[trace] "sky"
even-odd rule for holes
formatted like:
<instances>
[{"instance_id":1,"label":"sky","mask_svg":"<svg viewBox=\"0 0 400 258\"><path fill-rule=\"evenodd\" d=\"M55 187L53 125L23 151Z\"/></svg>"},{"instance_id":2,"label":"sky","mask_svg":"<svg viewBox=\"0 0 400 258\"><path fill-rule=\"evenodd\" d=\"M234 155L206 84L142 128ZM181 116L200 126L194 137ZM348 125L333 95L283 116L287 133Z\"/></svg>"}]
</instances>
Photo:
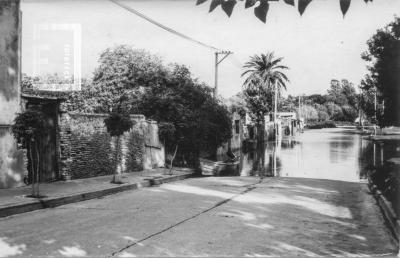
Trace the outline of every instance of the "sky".
<instances>
[{"instance_id":1,"label":"sky","mask_svg":"<svg viewBox=\"0 0 400 258\"><path fill-rule=\"evenodd\" d=\"M273 51L277 57L283 57L283 63L291 69L286 72L291 81L287 86L287 94L324 94L329 87L331 79L347 79L357 86L362 78L367 73L366 64L361 58L361 53L367 50L366 41L378 30L400 15L400 0L376 0L367 4L362 0L352 0L350 8L344 18L340 10L339 0L313 0L301 17L297 10L281 1L271 3L266 24L262 23L253 15L253 9L244 9L244 1L237 4L231 17L227 17L220 7L209 14L209 1L199 6L195 5L196 0L122 0L123 3L169 27L197 40L221 49L235 52L219 65L218 90L223 97L230 97L241 90L243 81L241 75L243 71L242 65L253 55ZM95 69L100 54L104 49L121 44L128 44L135 48L144 49L163 58L166 63L179 63L187 65L198 79L214 87L214 51L176 36L163 30L107 0L22 0L21 8L23 13L22 40L22 72L27 74L40 73L51 73L65 67L65 46L51 52L52 47L62 45L59 40L67 36L68 44L76 44L81 52L81 60L79 69L84 77L90 77ZM38 71L38 56L35 49L40 43L34 36L42 24L62 24L79 25L81 32L80 39L72 43L70 33L63 36L49 31L44 38L48 44L47 66L42 64Z\"/></svg>"}]
</instances>

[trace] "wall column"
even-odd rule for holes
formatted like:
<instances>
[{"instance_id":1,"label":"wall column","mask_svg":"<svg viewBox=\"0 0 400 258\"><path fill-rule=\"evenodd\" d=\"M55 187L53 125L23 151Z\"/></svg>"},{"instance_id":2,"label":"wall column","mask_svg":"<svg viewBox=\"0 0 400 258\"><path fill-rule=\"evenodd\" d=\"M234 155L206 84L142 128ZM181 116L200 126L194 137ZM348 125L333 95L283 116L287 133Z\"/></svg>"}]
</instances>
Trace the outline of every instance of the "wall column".
<instances>
[{"instance_id":1,"label":"wall column","mask_svg":"<svg viewBox=\"0 0 400 258\"><path fill-rule=\"evenodd\" d=\"M19 85L20 77L20 59L21 27L20 4L20 0L1 0L0 3L0 111L0 188L8 188L22 184L24 175L26 168L24 162L24 152L17 149L17 145L11 134L10 127L17 114L20 110L20 89Z\"/></svg>"}]
</instances>

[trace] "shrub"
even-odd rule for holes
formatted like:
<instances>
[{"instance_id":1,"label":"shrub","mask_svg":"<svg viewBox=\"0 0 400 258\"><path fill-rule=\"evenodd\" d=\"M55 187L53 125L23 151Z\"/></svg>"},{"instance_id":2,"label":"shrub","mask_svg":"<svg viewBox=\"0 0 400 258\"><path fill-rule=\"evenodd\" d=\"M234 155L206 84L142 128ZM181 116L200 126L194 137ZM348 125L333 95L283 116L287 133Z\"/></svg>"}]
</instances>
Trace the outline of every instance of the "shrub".
<instances>
[{"instance_id":1,"label":"shrub","mask_svg":"<svg viewBox=\"0 0 400 258\"><path fill-rule=\"evenodd\" d=\"M124 132L129 131L133 124L129 116L130 115L120 114L122 113L112 112L104 121L105 124L108 132L111 136L121 136Z\"/></svg>"},{"instance_id":2,"label":"shrub","mask_svg":"<svg viewBox=\"0 0 400 258\"><path fill-rule=\"evenodd\" d=\"M131 127L132 129L133 123L128 115L130 114L116 112L112 112L104 121L105 124L108 132L112 137L116 137L115 160L116 160L117 168L116 166L114 177L112 181L114 183L122 183L120 177L121 172L122 168L120 162L120 137L124 132L129 131Z\"/></svg>"},{"instance_id":3,"label":"shrub","mask_svg":"<svg viewBox=\"0 0 400 258\"><path fill-rule=\"evenodd\" d=\"M314 129L331 128L336 128L336 126L334 122L332 121L325 121L321 122L312 122L307 124L306 127L306 128L310 129Z\"/></svg>"},{"instance_id":4,"label":"shrub","mask_svg":"<svg viewBox=\"0 0 400 258\"><path fill-rule=\"evenodd\" d=\"M41 111L33 110L27 110L23 112L18 114L14 121L14 123L12 126L12 133L17 142L21 143L23 148L27 149L28 155L29 156L28 165L29 176L28 181L32 183L32 197L40 197L38 184L35 192L35 180L39 185L39 178L40 174L39 167L42 158L39 146L39 143L42 137L48 134L50 128L47 122L45 115Z\"/></svg>"}]
</instances>

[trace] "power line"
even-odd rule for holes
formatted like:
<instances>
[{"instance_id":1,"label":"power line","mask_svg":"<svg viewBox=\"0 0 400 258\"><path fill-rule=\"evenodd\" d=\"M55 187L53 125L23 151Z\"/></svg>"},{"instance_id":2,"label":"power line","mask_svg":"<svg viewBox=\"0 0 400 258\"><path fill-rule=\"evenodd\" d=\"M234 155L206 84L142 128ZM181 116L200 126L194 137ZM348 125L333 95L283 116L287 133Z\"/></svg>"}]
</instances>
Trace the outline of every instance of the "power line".
<instances>
[{"instance_id":1,"label":"power line","mask_svg":"<svg viewBox=\"0 0 400 258\"><path fill-rule=\"evenodd\" d=\"M231 59L230 59L232 64L238 68L242 69L243 68L243 64L238 58L235 54L234 52Z\"/></svg>"},{"instance_id":2,"label":"power line","mask_svg":"<svg viewBox=\"0 0 400 258\"><path fill-rule=\"evenodd\" d=\"M121 3L117 0L108 0L119 6L136 15L159 27L177 36L190 41L197 44L210 49L214 51L219 51L221 50L217 48L199 41L194 39L179 32L156 21L153 19L130 7Z\"/></svg>"}]
</instances>

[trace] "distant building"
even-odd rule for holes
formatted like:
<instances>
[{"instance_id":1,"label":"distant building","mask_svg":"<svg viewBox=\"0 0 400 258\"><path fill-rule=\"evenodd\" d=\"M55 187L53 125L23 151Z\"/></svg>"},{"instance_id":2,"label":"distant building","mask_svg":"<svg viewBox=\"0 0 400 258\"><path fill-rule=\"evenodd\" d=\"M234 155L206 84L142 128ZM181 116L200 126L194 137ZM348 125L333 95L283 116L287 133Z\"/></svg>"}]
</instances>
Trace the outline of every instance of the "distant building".
<instances>
[{"instance_id":1,"label":"distant building","mask_svg":"<svg viewBox=\"0 0 400 258\"><path fill-rule=\"evenodd\" d=\"M243 141L245 138L245 133L247 133L246 126L246 116L244 117L240 116L239 112L234 112L232 115L232 138L227 142L217 149L217 156L221 157L225 156L229 149L229 148L234 152L239 151L242 146Z\"/></svg>"}]
</instances>

